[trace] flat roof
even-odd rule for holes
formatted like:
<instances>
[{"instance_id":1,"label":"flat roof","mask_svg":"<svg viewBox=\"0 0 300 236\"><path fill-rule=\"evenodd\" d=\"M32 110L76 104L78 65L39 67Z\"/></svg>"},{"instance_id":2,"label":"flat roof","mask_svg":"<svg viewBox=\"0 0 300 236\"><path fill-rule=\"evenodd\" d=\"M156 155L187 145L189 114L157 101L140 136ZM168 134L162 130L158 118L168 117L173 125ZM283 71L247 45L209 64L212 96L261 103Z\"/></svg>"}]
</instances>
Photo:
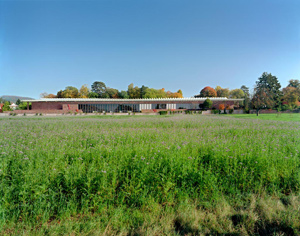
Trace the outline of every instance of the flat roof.
<instances>
[{"instance_id":1,"label":"flat roof","mask_svg":"<svg viewBox=\"0 0 300 236\"><path fill-rule=\"evenodd\" d=\"M233 99L225 97L204 97L202 98L151 98L131 99L126 99L98 98L44 98L36 100L21 100L24 102L91 102L91 101L95 102L99 101L100 102L118 102L131 101L129 102L139 101L139 102L143 101L147 102L152 101L167 101L165 102L172 101L187 101L185 102L194 101L205 101L207 98L213 101L244 101L244 99Z\"/></svg>"}]
</instances>

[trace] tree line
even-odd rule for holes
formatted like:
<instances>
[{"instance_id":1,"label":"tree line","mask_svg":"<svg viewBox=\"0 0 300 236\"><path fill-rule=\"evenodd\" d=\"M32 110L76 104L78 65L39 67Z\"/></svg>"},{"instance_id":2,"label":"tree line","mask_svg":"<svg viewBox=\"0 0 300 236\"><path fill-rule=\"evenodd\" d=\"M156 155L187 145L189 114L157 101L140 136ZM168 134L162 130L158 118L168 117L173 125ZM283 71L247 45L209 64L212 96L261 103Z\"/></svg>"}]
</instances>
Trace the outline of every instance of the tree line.
<instances>
[{"instance_id":1,"label":"tree line","mask_svg":"<svg viewBox=\"0 0 300 236\"><path fill-rule=\"evenodd\" d=\"M278 80L278 78L270 73L264 72L258 79L255 84L252 92L250 92L249 87L244 85L237 89L222 88L221 86L217 86L214 88L207 86L202 89L199 94L193 97L216 97L239 98L245 99L244 101L240 106L247 110L252 109L256 109L258 113L260 109L266 109L289 110L300 108L300 81L295 79L291 79L286 87L282 88ZM89 89L87 85L83 85L80 89L72 86L68 86L63 90L58 91L57 94L42 93L40 97L47 98L117 98L121 99L156 98L182 98L183 96L182 92L180 89L176 92L165 91L165 89L155 89L144 86L138 87L131 83L126 91L107 87L104 82L95 81ZM0 103L4 103L3 110L9 110L10 102L0 98ZM17 105L19 105L19 109L27 109L27 104L17 100Z\"/></svg>"},{"instance_id":2,"label":"tree line","mask_svg":"<svg viewBox=\"0 0 300 236\"><path fill-rule=\"evenodd\" d=\"M68 86L63 90L58 91L56 95L54 94L42 93L41 96L43 98L114 98L127 99L150 98L182 98L183 96L182 91L179 89L177 92L165 91L165 88L159 89L150 88L143 85L140 87L136 86L132 83L128 85L128 89L119 91L118 89L107 87L104 82L96 81L91 85L91 88L88 88L87 85L83 85L80 89L72 86Z\"/></svg>"},{"instance_id":3,"label":"tree line","mask_svg":"<svg viewBox=\"0 0 300 236\"><path fill-rule=\"evenodd\" d=\"M239 89L235 89L231 90L217 86L214 90L214 88L207 86L200 91L199 95L195 95L195 97L221 97L236 98L240 98L244 99L244 104L242 105L246 110L251 109L256 109L258 113L260 109L294 110L295 109L300 108L300 80L289 80L289 84L285 87L281 89L281 85L278 80L278 78L270 73L264 72L258 79L255 84L253 92L251 94L248 87L244 85Z\"/></svg>"}]
</instances>

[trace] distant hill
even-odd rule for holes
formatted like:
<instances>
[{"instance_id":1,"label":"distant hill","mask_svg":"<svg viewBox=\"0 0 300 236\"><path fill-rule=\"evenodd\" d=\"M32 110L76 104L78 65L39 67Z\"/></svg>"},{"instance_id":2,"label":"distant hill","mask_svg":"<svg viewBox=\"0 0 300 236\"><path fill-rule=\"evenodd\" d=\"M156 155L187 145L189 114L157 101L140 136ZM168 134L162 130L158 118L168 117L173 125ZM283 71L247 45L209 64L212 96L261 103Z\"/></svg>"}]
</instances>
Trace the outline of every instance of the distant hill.
<instances>
[{"instance_id":1,"label":"distant hill","mask_svg":"<svg viewBox=\"0 0 300 236\"><path fill-rule=\"evenodd\" d=\"M30 99L34 100L33 98L27 97L18 96L8 95L4 95L0 97L1 98L4 100L9 101L15 103L18 99L23 100L27 99L30 100Z\"/></svg>"}]
</instances>

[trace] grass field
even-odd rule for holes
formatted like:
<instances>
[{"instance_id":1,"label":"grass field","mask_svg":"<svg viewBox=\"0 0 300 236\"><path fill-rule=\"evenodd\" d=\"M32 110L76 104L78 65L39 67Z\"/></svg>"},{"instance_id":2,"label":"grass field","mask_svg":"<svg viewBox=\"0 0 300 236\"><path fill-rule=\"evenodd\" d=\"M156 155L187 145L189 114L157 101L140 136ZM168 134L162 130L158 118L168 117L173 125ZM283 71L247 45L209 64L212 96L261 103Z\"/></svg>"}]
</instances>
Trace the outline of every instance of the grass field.
<instances>
[{"instance_id":1,"label":"grass field","mask_svg":"<svg viewBox=\"0 0 300 236\"><path fill-rule=\"evenodd\" d=\"M284 121L293 121L300 122L300 113L280 113L276 114L259 114L259 116L258 116L255 114L246 114L230 115L230 116L238 118L245 118L258 119L267 120Z\"/></svg>"},{"instance_id":2,"label":"grass field","mask_svg":"<svg viewBox=\"0 0 300 236\"><path fill-rule=\"evenodd\" d=\"M248 118L248 116L225 116L179 115L178 116L126 117L113 118L104 116L68 117L16 117L0 119L1 132L0 141L0 235L206 235L300 235L300 230L300 152L300 123L259 119L268 116L260 115L258 119L237 119L236 117ZM283 114L279 117L288 121L289 115Z\"/></svg>"}]
</instances>

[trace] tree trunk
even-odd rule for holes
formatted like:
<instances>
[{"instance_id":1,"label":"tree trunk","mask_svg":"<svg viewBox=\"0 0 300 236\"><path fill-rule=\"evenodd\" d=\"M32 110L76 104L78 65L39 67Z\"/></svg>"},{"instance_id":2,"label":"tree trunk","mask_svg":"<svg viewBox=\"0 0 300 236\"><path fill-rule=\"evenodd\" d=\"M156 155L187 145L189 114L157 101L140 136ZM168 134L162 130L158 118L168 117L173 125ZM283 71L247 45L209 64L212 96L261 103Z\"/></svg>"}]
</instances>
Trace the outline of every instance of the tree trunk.
<instances>
[{"instance_id":1,"label":"tree trunk","mask_svg":"<svg viewBox=\"0 0 300 236\"><path fill-rule=\"evenodd\" d=\"M259 109L257 109L257 116L259 116Z\"/></svg>"}]
</instances>

